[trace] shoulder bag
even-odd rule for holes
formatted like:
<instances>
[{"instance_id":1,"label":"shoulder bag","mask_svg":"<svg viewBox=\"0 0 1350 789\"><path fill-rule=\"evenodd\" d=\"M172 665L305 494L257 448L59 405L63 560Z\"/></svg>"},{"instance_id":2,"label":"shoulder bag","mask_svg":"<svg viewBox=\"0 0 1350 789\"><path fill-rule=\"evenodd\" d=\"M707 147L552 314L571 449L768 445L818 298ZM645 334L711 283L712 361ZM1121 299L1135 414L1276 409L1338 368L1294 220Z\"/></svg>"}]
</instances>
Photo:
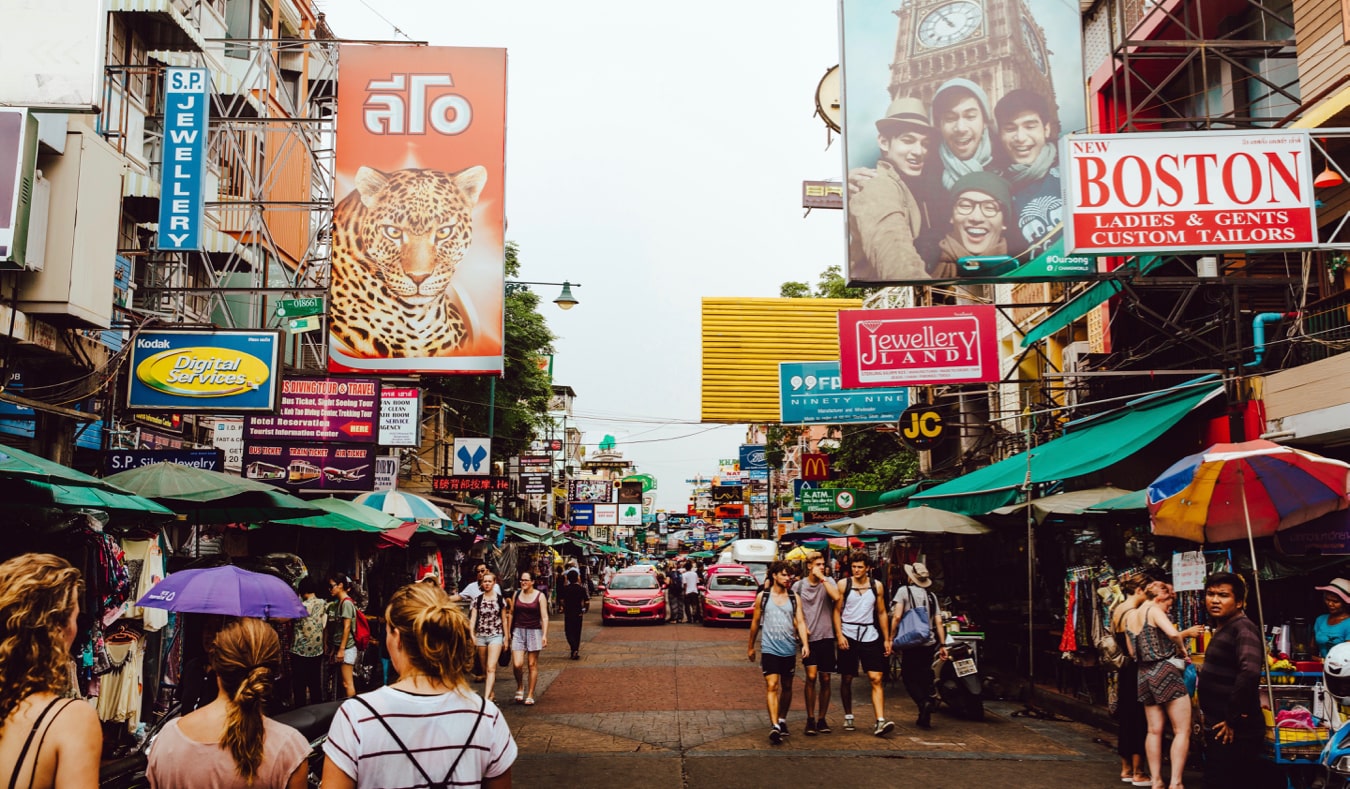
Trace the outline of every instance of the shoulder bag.
<instances>
[{"instance_id":1,"label":"shoulder bag","mask_svg":"<svg viewBox=\"0 0 1350 789\"><path fill-rule=\"evenodd\" d=\"M892 641L892 650L903 650L927 645L932 637L932 624L927 606L920 607L915 604L912 592L912 588L907 586L906 591L909 602L897 625Z\"/></svg>"}]
</instances>

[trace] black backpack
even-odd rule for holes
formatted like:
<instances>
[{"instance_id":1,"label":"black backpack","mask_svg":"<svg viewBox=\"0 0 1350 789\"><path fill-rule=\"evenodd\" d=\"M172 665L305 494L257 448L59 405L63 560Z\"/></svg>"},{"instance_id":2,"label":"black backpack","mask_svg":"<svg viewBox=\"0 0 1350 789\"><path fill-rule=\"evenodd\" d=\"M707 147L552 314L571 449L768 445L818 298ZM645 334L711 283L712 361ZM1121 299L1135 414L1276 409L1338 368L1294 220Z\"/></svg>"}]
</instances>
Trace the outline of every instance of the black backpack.
<instances>
[{"instance_id":1,"label":"black backpack","mask_svg":"<svg viewBox=\"0 0 1350 789\"><path fill-rule=\"evenodd\" d=\"M792 621L795 625L798 602L796 593L790 587L786 590L790 601ZM766 590L760 594L760 613L762 618L767 607L767 602L772 593L771 590Z\"/></svg>"}]
</instances>

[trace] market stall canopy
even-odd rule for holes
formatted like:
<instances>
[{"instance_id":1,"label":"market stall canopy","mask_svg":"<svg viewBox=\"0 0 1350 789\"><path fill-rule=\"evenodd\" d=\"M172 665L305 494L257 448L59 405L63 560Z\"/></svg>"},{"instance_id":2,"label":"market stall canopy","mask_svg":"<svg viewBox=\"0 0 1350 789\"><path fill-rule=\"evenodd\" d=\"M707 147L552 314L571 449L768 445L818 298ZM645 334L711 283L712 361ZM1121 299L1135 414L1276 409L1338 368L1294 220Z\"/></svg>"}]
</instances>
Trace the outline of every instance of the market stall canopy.
<instances>
[{"instance_id":1,"label":"market stall canopy","mask_svg":"<svg viewBox=\"0 0 1350 789\"><path fill-rule=\"evenodd\" d=\"M993 514L1009 514L1024 510L1027 506L1031 507L1033 516L1038 524L1044 523L1050 516L1079 515L1086 508L1096 505L1104 501L1114 500L1131 492L1111 486L1104 486L1056 494L1035 499L1028 503L1015 504L993 510Z\"/></svg>"},{"instance_id":2,"label":"market stall canopy","mask_svg":"<svg viewBox=\"0 0 1350 789\"><path fill-rule=\"evenodd\" d=\"M1147 506L1147 489L1142 489L1083 508L1082 513L1101 513L1134 510L1145 510Z\"/></svg>"},{"instance_id":3,"label":"market stall canopy","mask_svg":"<svg viewBox=\"0 0 1350 789\"><path fill-rule=\"evenodd\" d=\"M846 534L821 524L811 524L795 530L784 533L779 540L793 542L807 540L817 540L829 538L840 538Z\"/></svg>"},{"instance_id":4,"label":"market stall canopy","mask_svg":"<svg viewBox=\"0 0 1350 789\"><path fill-rule=\"evenodd\" d=\"M279 519L274 522L307 527L347 531L375 533L383 533L403 525L404 521L372 508L356 504L350 501L333 497L307 501L309 505L324 511L322 514L296 518Z\"/></svg>"},{"instance_id":5,"label":"market stall canopy","mask_svg":"<svg viewBox=\"0 0 1350 789\"><path fill-rule=\"evenodd\" d=\"M22 484L40 502L50 501L51 505L65 509L85 508L103 510L115 517L140 517L170 519L177 515L174 511L149 499L129 491L118 493L104 488L58 484L51 484L34 481L13 481L13 484ZM8 487L0 487L3 491L8 492ZM27 503L34 503L33 498Z\"/></svg>"},{"instance_id":6,"label":"market stall canopy","mask_svg":"<svg viewBox=\"0 0 1350 789\"><path fill-rule=\"evenodd\" d=\"M933 533L976 535L990 533L990 529L972 518L958 513L926 506L885 510L863 515L829 522L824 525L843 531L853 528L891 533Z\"/></svg>"},{"instance_id":7,"label":"market stall canopy","mask_svg":"<svg viewBox=\"0 0 1350 789\"><path fill-rule=\"evenodd\" d=\"M1045 483L1075 478L1106 468L1139 451L1159 437L1196 407L1223 392L1222 386L1209 379L1200 382L1192 382L1138 398L1114 411L1070 423L1066 434L1030 450L1030 463L1027 451L913 495L909 500L910 507L928 506L970 515L985 514L1018 500L1029 473L1032 483Z\"/></svg>"},{"instance_id":8,"label":"market stall canopy","mask_svg":"<svg viewBox=\"0 0 1350 789\"><path fill-rule=\"evenodd\" d=\"M131 492L124 486L80 472L56 462L0 443L0 479L17 479L73 487L89 487L106 490L113 493L126 493Z\"/></svg>"},{"instance_id":9,"label":"market stall canopy","mask_svg":"<svg viewBox=\"0 0 1350 789\"><path fill-rule=\"evenodd\" d=\"M223 473L171 463L154 463L109 476L106 481L151 499L196 523L259 522L310 515L321 515L324 511L297 497L265 483Z\"/></svg>"},{"instance_id":10,"label":"market stall canopy","mask_svg":"<svg viewBox=\"0 0 1350 789\"><path fill-rule=\"evenodd\" d=\"M281 579L271 575L253 572L231 565L185 570L172 573L154 585L135 605L183 613L198 613L242 617L285 618L305 618L308 614L295 591Z\"/></svg>"},{"instance_id":11,"label":"market stall canopy","mask_svg":"<svg viewBox=\"0 0 1350 789\"><path fill-rule=\"evenodd\" d=\"M397 490L387 490L360 494L353 500L355 504L366 506L386 513L402 520L436 520L445 523L452 523L454 519L434 504L421 496Z\"/></svg>"}]
</instances>

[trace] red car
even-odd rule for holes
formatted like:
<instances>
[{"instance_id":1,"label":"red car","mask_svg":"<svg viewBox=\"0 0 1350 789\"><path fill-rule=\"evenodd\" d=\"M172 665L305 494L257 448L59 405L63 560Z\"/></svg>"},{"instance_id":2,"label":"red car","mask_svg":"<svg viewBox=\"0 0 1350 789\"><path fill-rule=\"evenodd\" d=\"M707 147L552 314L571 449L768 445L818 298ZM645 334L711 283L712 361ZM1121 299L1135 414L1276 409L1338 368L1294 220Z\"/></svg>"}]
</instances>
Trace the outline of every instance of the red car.
<instances>
[{"instance_id":1,"label":"red car","mask_svg":"<svg viewBox=\"0 0 1350 789\"><path fill-rule=\"evenodd\" d=\"M604 590L602 601L602 624L608 624L624 620L665 622L667 618L666 592L658 585L655 572L622 572L614 575L609 587Z\"/></svg>"},{"instance_id":2,"label":"red car","mask_svg":"<svg viewBox=\"0 0 1350 789\"><path fill-rule=\"evenodd\" d=\"M753 605L760 586L758 579L746 569L739 568L731 571L709 572L702 596L702 618L704 626L719 623L744 623L749 625L753 617Z\"/></svg>"}]
</instances>

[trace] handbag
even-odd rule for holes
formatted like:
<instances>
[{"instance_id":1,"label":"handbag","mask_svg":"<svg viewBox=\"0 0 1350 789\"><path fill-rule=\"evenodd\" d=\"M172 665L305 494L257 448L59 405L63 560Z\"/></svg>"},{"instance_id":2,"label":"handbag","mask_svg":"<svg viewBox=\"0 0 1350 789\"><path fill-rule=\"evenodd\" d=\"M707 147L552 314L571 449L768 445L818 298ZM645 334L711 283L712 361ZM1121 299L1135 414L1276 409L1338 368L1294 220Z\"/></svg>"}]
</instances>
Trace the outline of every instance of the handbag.
<instances>
[{"instance_id":1,"label":"handbag","mask_svg":"<svg viewBox=\"0 0 1350 789\"><path fill-rule=\"evenodd\" d=\"M903 650L915 647L926 646L932 637L932 625L927 607L916 607L911 589L907 587L907 594L909 598L909 603L897 626L892 642L892 650Z\"/></svg>"}]
</instances>

